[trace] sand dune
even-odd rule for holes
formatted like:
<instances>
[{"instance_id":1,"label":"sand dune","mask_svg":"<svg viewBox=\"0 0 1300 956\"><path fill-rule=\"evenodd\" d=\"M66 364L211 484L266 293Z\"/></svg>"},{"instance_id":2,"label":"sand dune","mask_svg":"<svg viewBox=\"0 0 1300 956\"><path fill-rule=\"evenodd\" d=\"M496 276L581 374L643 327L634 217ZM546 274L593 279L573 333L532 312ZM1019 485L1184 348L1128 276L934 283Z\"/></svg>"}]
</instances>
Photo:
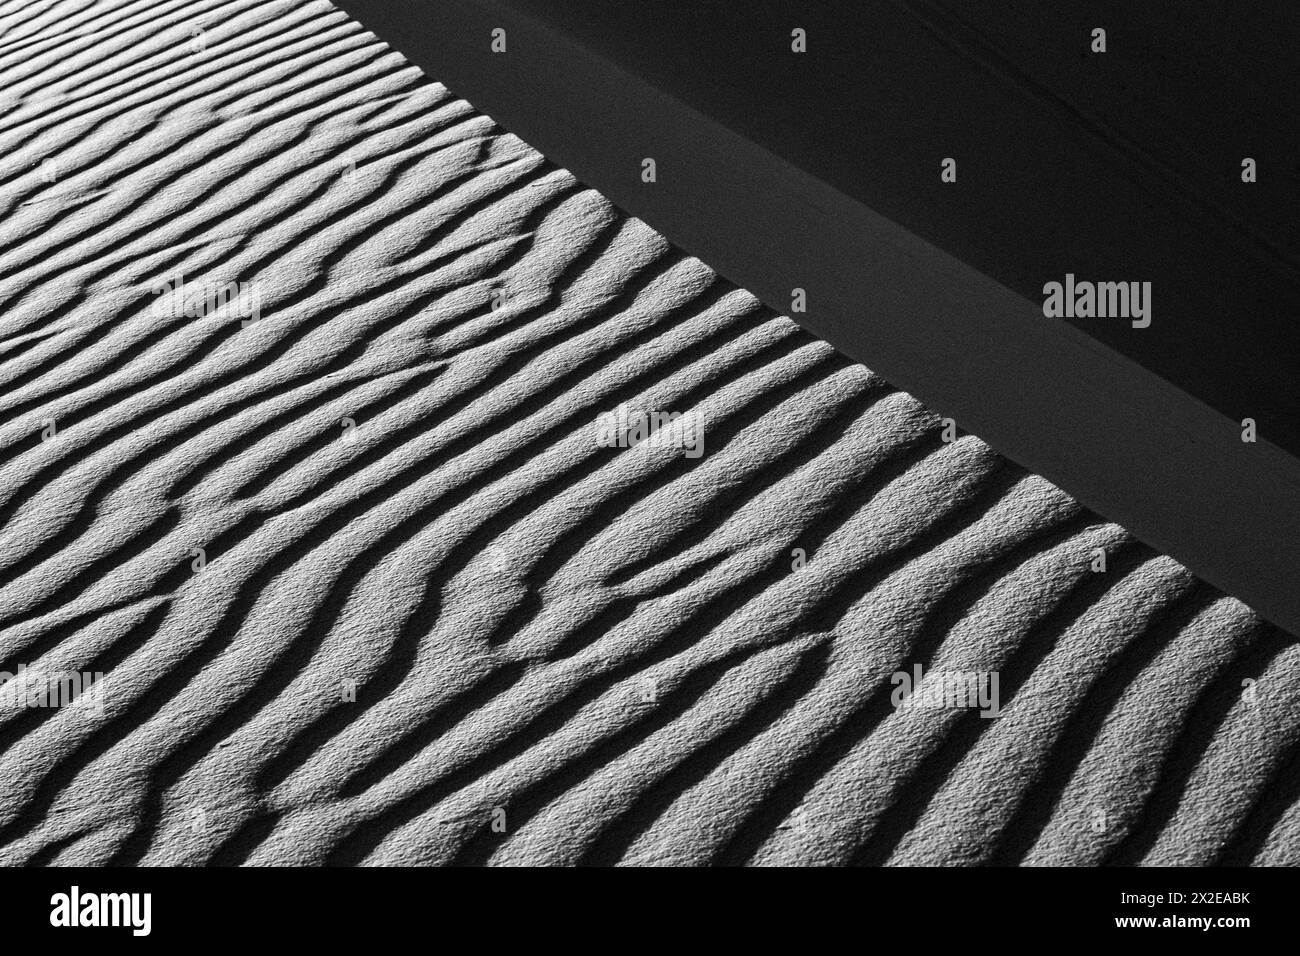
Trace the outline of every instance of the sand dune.
<instances>
[{"instance_id":1,"label":"sand dune","mask_svg":"<svg viewBox=\"0 0 1300 956\"><path fill-rule=\"evenodd\" d=\"M103 706L0 710L0 861L11 864L664 864L1295 863L1300 857L1298 651L1292 639L968 434L947 442L938 416L730 284L432 81L324 0L0 4L0 209L0 671L104 672ZM892 707L892 674L926 671L998 673L1002 713ZM592 438L598 417L619 407L689 413L702 427L705 454L693 460L667 442L604 448ZM230 283L244 296L208 309L204 289ZM156 292L180 274L189 294Z\"/></svg>"}]
</instances>

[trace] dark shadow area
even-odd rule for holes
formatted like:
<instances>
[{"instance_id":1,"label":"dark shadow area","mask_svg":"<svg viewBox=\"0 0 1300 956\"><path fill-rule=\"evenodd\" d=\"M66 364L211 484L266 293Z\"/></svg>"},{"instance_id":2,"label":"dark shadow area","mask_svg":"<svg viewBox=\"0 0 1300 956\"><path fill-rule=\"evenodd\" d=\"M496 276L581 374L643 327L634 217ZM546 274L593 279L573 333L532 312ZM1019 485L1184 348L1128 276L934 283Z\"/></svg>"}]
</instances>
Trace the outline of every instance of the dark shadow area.
<instances>
[{"instance_id":1,"label":"dark shadow area","mask_svg":"<svg viewBox=\"0 0 1300 956\"><path fill-rule=\"evenodd\" d=\"M675 0L603 3L562 0L342 0L338 4L439 81L727 277L788 313L794 288L807 290L808 310L791 317L996 447L1292 631L1300 630L1300 600L1291 585L1300 555L1300 396L1293 371L1300 361L1293 311L1299 302L1300 88L1291 82L1300 14L1273 2L1243 12L1216 0L1183 17L1109 1L1071 8L929 0L838 2ZM1048 318L1042 313L1045 283L1150 283L1149 327L1134 328L1135 315ZM1256 421L1259 442L1241 441L1244 418ZM1243 182L1242 160L1254 159L1257 182ZM956 160L956 182L940 178L944 159ZM792 50L794 29L806 30L807 52ZM641 179L646 156L656 160L656 182ZM1105 29L1106 52L1095 52L1094 28ZM505 50L492 50L497 29L505 30Z\"/></svg>"}]
</instances>

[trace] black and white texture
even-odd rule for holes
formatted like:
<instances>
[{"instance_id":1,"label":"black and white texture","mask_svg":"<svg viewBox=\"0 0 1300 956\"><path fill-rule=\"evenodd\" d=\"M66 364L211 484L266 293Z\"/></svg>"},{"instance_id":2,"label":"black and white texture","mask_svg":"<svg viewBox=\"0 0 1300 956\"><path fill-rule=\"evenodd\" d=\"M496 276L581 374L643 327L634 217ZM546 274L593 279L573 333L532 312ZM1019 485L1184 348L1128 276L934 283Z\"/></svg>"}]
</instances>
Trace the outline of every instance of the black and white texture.
<instances>
[{"instance_id":1,"label":"black and white texture","mask_svg":"<svg viewBox=\"0 0 1300 956\"><path fill-rule=\"evenodd\" d=\"M329 3L243 0L10 1L0 17L0 671L104 672L103 708L25 708L0 712L0 861L9 864L1275 864L1300 862L1300 651L1290 637L968 434L947 435L937 414L730 284L423 74ZM926 671L998 673L1002 711L894 708L892 674ZM693 460L671 446L600 447L596 419L621 405L697 415L705 454ZM178 273L190 282L247 283L259 292L261 316L159 314L154 286Z\"/></svg>"}]
</instances>

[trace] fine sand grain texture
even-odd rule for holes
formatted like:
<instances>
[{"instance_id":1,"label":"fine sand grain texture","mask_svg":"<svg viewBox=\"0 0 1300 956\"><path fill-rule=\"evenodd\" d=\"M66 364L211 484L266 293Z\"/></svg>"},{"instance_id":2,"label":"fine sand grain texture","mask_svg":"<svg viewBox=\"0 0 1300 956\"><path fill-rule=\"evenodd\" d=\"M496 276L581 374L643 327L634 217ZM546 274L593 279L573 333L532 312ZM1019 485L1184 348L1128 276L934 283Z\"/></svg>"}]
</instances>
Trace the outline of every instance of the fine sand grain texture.
<instances>
[{"instance_id":1,"label":"fine sand grain texture","mask_svg":"<svg viewBox=\"0 0 1300 956\"><path fill-rule=\"evenodd\" d=\"M10 2L0 10L0 671L103 672L100 704L0 710L0 861L9 864L1035 864L1300 862L1300 652L1293 639L966 434L722 279L421 73L326 1ZM892 674L997 674L1001 713L993 720L972 707L894 708ZM596 419L620 406L688 414L703 428L703 454L694 459L667 441L603 448ZM203 289L232 282L237 300L207 309ZM166 294L178 273L189 293Z\"/></svg>"}]
</instances>

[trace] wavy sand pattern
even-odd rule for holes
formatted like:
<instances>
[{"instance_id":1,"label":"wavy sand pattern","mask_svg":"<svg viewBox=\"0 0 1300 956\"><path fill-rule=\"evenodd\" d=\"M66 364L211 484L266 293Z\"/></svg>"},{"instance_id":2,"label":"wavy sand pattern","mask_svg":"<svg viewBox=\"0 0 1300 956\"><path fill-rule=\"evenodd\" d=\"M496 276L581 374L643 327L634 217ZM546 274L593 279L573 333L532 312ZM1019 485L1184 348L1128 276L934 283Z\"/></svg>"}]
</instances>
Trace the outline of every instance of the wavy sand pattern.
<instances>
[{"instance_id":1,"label":"wavy sand pattern","mask_svg":"<svg viewBox=\"0 0 1300 956\"><path fill-rule=\"evenodd\" d=\"M712 273L409 65L327 2L11 0L0 5L0 629L0 670L104 671L104 706L0 711L0 860L7 864L1300 863L1300 651L1290 638L969 435L945 443L936 415ZM931 671L998 672L1003 714L993 721L968 708L894 709L890 675L919 663ZM695 461L669 446L598 447L592 422L620 404L699 415L706 453ZM159 313L153 286L180 272L188 284L246 282L261 296L261 318L246 327L235 310Z\"/></svg>"}]
</instances>

